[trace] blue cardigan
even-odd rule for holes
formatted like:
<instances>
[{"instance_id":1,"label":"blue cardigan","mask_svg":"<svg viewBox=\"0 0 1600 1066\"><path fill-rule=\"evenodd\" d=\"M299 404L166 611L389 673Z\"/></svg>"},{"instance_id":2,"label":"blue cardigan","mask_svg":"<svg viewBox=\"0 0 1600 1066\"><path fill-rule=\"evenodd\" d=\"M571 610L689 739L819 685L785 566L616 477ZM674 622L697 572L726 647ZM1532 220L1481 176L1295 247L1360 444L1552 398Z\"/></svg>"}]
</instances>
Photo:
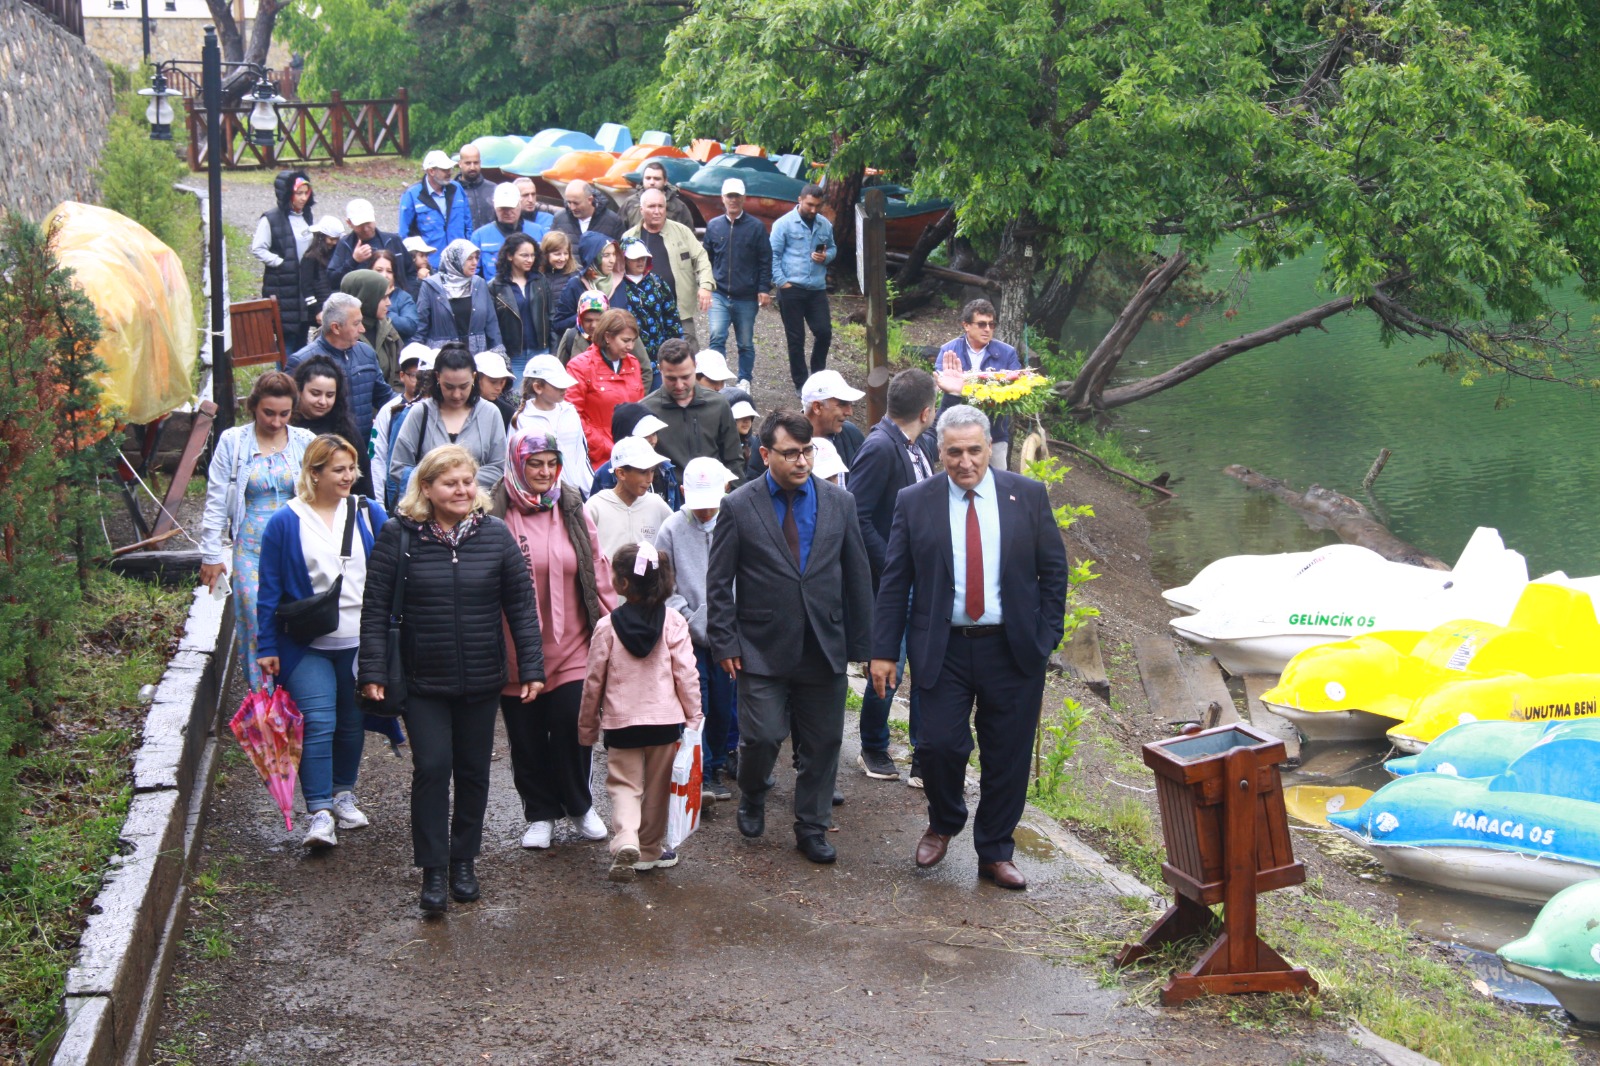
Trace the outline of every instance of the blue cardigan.
<instances>
[{"instance_id":1,"label":"blue cardigan","mask_svg":"<svg viewBox=\"0 0 1600 1066\"><path fill-rule=\"evenodd\" d=\"M307 645L295 642L280 630L274 613L280 602L292 602L315 594L301 546L300 517L290 506L283 506L273 514L264 531L261 550L257 607L257 658L277 656L280 660L279 682L290 677L308 649ZM372 499L366 499L367 523L357 522L357 530L365 553L370 556L376 533L386 519L386 514Z\"/></svg>"}]
</instances>

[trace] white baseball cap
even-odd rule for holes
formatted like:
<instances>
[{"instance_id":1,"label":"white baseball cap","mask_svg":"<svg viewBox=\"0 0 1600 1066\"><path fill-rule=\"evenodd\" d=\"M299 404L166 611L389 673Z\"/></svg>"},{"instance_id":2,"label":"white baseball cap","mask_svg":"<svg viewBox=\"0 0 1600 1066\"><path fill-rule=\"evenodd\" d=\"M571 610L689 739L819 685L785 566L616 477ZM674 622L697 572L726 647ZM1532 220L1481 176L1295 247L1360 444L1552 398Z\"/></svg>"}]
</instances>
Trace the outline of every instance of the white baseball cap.
<instances>
[{"instance_id":1,"label":"white baseball cap","mask_svg":"<svg viewBox=\"0 0 1600 1066\"><path fill-rule=\"evenodd\" d=\"M726 178L721 187L721 195L738 195L743 196L746 192L745 183L739 178Z\"/></svg>"},{"instance_id":2,"label":"white baseball cap","mask_svg":"<svg viewBox=\"0 0 1600 1066\"><path fill-rule=\"evenodd\" d=\"M556 355L541 355L530 359L524 371L524 378L534 378L563 389L572 387L577 381L566 369Z\"/></svg>"},{"instance_id":3,"label":"white baseball cap","mask_svg":"<svg viewBox=\"0 0 1600 1066\"><path fill-rule=\"evenodd\" d=\"M736 476L715 458L702 456L690 460L684 470L682 483L685 505L691 509L709 509L718 507L726 492L726 487L729 482L737 480Z\"/></svg>"},{"instance_id":4,"label":"white baseball cap","mask_svg":"<svg viewBox=\"0 0 1600 1066\"><path fill-rule=\"evenodd\" d=\"M652 414L646 414L634 427L629 436L642 439L668 428L668 424L658 417Z\"/></svg>"},{"instance_id":5,"label":"white baseball cap","mask_svg":"<svg viewBox=\"0 0 1600 1066\"><path fill-rule=\"evenodd\" d=\"M633 239L624 242L624 255L626 259L639 259L651 257L650 250L643 240Z\"/></svg>"},{"instance_id":6,"label":"white baseball cap","mask_svg":"<svg viewBox=\"0 0 1600 1066\"><path fill-rule=\"evenodd\" d=\"M843 460L834 444L824 437L814 436L812 442L815 449L812 472L818 479L827 480L848 471L848 467Z\"/></svg>"},{"instance_id":7,"label":"white baseball cap","mask_svg":"<svg viewBox=\"0 0 1600 1066\"><path fill-rule=\"evenodd\" d=\"M613 448L610 461L614 470L623 467L642 470L650 470L668 461L665 457L658 454L642 436L630 436L616 442Z\"/></svg>"},{"instance_id":8,"label":"white baseball cap","mask_svg":"<svg viewBox=\"0 0 1600 1066\"><path fill-rule=\"evenodd\" d=\"M425 370L432 369L438 350L420 342L413 342L408 344L400 351L399 362L402 367L408 362L414 360L418 361L418 370Z\"/></svg>"},{"instance_id":9,"label":"white baseball cap","mask_svg":"<svg viewBox=\"0 0 1600 1066\"><path fill-rule=\"evenodd\" d=\"M345 232L344 224L339 220L328 214L319 219L314 228L317 233L337 239L343 236Z\"/></svg>"},{"instance_id":10,"label":"white baseball cap","mask_svg":"<svg viewBox=\"0 0 1600 1066\"><path fill-rule=\"evenodd\" d=\"M732 417L736 420L746 418L755 418L759 416L757 411L750 402L744 400L740 400L733 405L731 409Z\"/></svg>"},{"instance_id":11,"label":"white baseball cap","mask_svg":"<svg viewBox=\"0 0 1600 1066\"><path fill-rule=\"evenodd\" d=\"M450 156L442 151L436 149L427 153L423 161L423 169L437 169L452 170L455 165Z\"/></svg>"},{"instance_id":12,"label":"white baseball cap","mask_svg":"<svg viewBox=\"0 0 1600 1066\"><path fill-rule=\"evenodd\" d=\"M477 354L474 358L475 366L478 373L490 379L510 379L513 375L504 358L499 352L492 350L487 350Z\"/></svg>"},{"instance_id":13,"label":"white baseball cap","mask_svg":"<svg viewBox=\"0 0 1600 1066\"><path fill-rule=\"evenodd\" d=\"M493 194L493 205L496 209L505 208L520 207L520 193L515 184L508 182L497 184Z\"/></svg>"},{"instance_id":14,"label":"white baseball cap","mask_svg":"<svg viewBox=\"0 0 1600 1066\"><path fill-rule=\"evenodd\" d=\"M714 381L732 382L738 380L737 375L730 371L725 356L719 351L712 349L705 349L696 354L695 359L696 373Z\"/></svg>"},{"instance_id":15,"label":"white baseball cap","mask_svg":"<svg viewBox=\"0 0 1600 1066\"><path fill-rule=\"evenodd\" d=\"M376 222L375 210L369 200L357 198L348 201L346 211L346 218L352 227Z\"/></svg>"},{"instance_id":16,"label":"white baseball cap","mask_svg":"<svg viewBox=\"0 0 1600 1066\"><path fill-rule=\"evenodd\" d=\"M404 249L409 252L418 252L431 253L437 250L428 244L424 238L420 236L410 236L405 238L402 243Z\"/></svg>"},{"instance_id":17,"label":"white baseball cap","mask_svg":"<svg viewBox=\"0 0 1600 1066\"><path fill-rule=\"evenodd\" d=\"M859 400L865 396L864 392L850 386L837 370L826 369L812 374L801 387L801 398L803 403L807 404L832 398L852 402Z\"/></svg>"}]
</instances>

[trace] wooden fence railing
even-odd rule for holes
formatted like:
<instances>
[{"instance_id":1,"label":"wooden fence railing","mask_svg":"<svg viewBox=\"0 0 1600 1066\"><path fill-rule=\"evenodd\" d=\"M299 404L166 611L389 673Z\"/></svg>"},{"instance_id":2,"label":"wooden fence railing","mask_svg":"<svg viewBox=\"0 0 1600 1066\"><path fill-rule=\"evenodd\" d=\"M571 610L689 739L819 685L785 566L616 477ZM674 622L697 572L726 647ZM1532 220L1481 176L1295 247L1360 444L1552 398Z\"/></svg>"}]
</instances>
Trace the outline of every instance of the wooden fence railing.
<instances>
[{"instance_id":1,"label":"wooden fence railing","mask_svg":"<svg viewBox=\"0 0 1600 1066\"><path fill-rule=\"evenodd\" d=\"M403 156L409 153L408 93L403 87L393 99L344 100L337 91L325 102L292 102L279 105L277 141L271 149L251 144L248 104L224 109L222 127L223 168L230 169L254 169L315 162L341 163L348 159L390 155ZM188 162L192 171L204 170L208 164L205 109L192 100L184 101L188 135Z\"/></svg>"},{"instance_id":2,"label":"wooden fence railing","mask_svg":"<svg viewBox=\"0 0 1600 1066\"><path fill-rule=\"evenodd\" d=\"M45 13L53 21L81 40L84 36L84 30L81 0L24 0L29 4Z\"/></svg>"}]
</instances>

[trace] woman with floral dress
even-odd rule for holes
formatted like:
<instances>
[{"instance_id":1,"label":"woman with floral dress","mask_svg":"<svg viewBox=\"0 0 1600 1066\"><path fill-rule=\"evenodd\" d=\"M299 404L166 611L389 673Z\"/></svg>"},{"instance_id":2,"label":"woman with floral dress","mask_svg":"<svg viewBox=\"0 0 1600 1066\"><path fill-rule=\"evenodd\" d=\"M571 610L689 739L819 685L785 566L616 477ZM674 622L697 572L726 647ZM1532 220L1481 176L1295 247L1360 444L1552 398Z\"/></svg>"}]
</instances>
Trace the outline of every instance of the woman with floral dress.
<instances>
[{"instance_id":1,"label":"woman with floral dress","mask_svg":"<svg viewBox=\"0 0 1600 1066\"><path fill-rule=\"evenodd\" d=\"M212 591L225 572L224 535L232 536L232 581L239 652L252 691L261 687L262 675L257 662L256 606L262 537L271 515L294 497L305 450L315 437L310 431L289 425L298 401L298 389L290 375L273 370L258 378L246 403L252 422L220 433L208 471L208 482L201 537L201 582Z\"/></svg>"}]
</instances>

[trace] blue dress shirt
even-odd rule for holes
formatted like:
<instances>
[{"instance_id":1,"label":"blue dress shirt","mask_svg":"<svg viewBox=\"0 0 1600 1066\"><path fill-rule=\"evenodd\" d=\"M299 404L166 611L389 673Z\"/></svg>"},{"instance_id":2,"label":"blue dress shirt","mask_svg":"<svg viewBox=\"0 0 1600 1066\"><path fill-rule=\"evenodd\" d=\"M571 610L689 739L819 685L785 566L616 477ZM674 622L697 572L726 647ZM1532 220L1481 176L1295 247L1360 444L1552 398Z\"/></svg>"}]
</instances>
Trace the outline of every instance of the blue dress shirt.
<instances>
[{"instance_id":1,"label":"blue dress shirt","mask_svg":"<svg viewBox=\"0 0 1600 1066\"><path fill-rule=\"evenodd\" d=\"M804 484L795 490L795 520L798 532L800 552L800 571L804 573L816 526L817 510L817 499L812 482L809 477ZM781 531L786 513L787 503L780 487L769 472L764 474L767 487L773 503L776 518Z\"/></svg>"},{"instance_id":2,"label":"blue dress shirt","mask_svg":"<svg viewBox=\"0 0 1600 1066\"><path fill-rule=\"evenodd\" d=\"M975 502L982 545L984 592L984 614L978 619L969 618L965 611L966 593L966 530L968 503L965 489L960 488L953 479L948 482L949 500L949 517L954 577L954 599L951 614L951 625L956 626L1000 624L1002 617L1000 582L1000 522L995 482L992 470L988 470L975 488Z\"/></svg>"}]
</instances>

